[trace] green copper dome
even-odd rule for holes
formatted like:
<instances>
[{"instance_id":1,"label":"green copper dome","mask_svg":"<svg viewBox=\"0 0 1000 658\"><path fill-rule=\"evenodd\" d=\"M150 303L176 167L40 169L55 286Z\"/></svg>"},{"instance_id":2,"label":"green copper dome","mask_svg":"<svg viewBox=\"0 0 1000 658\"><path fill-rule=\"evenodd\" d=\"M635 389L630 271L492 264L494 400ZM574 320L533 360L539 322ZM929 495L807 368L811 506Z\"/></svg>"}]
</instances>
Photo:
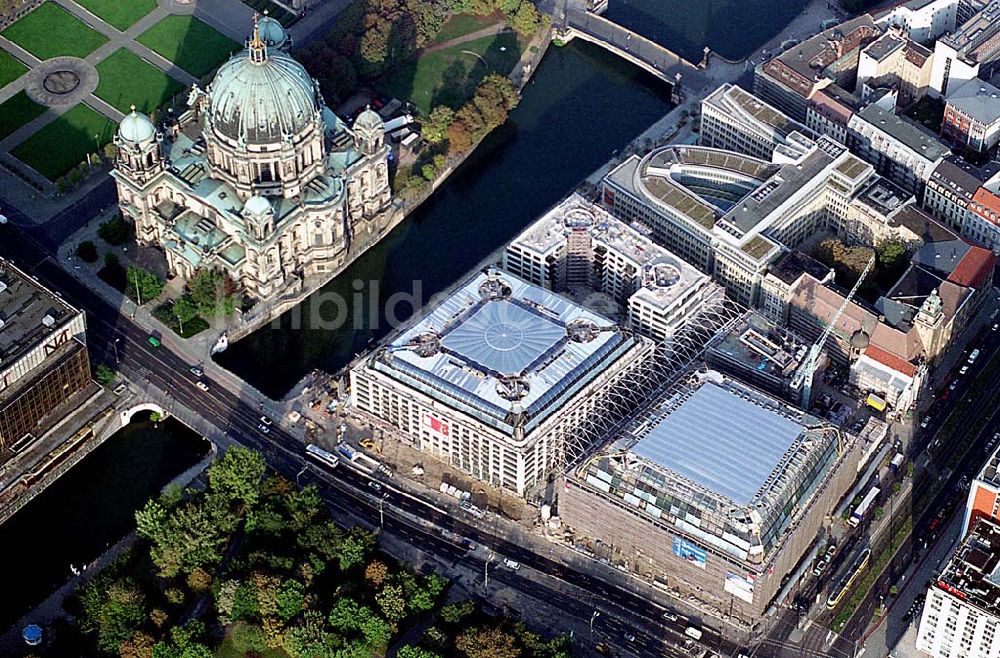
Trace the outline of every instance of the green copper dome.
<instances>
[{"instance_id":1,"label":"green copper dome","mask_svg":"<svg viewBox=\"0 0 1000 658\"><path fill-rule=\"evenodd\" d=\"M317 112L322 108L322 101L315 83L301 65L285 53L278 51L269 51L257 29L245 51L236 55L221 67L207 91L209 102L208 121L218 133L233 140L251 144L270 144L280 142L284 136L297 134L317 119Z\"/></svg>"},{"instance_id":2,"label":"green copper dome","mask_svg":"<svg viewBox=\"0 0 1000 658\"><path fill-rule=\"evenodd\" d=\"M144 142L153 139L156 131L155 127L151 121L146 115L136 112L135 108L133 105L131 113L125 116L119 125L118 132L119 138L125 142L136 144Z\"/></svg>"}]
</instances>

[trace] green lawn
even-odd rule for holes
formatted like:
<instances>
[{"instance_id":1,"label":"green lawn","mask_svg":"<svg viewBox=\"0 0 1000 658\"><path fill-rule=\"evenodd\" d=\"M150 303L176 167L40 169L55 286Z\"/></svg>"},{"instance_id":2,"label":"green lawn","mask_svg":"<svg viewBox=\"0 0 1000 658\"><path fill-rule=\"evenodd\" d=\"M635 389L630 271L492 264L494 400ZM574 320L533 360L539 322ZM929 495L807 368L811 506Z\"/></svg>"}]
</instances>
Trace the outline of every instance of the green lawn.
<instances>
[{"instance_id":1,"label":"green lawn","mask_svg":"<svg viewBox=\"0 0 1000 658\"><path fill-rule=\"evenodd\" d=\"M4 50L0 50L0 88L15 80L28 71L28 67Z\"/></svg>"},{"instance_id":2,"label":"green lawn","mask_svg":"<svg viewBox=\"0 0 1000 658\"><path fill-rule=\"evenodd\" d=\"M471 97L479 81L488 73L497 72L507 75L517 63L523 46L515 34L507 32L471 41L421 56L400 65L383 77L377 85L383 92L403 100L409 100L425 115L432 107L442 104L457 108Z\"/></svg>"},{"instance_id":3,"label":"green lawn","mask_svg":"<svg viewBox=\"0 0 1000 658\"><path fill-rule=\"evenodd\" d=\"M107 41L106 37L91 28L64 9L52 2L45 2L36 9L3 31L2 35L42 60L58 56L85 57Z\"/></svg>"},{"instance_id":4,"label":"green lawn","mask_svg":"<svg viewBox=\"0 0 1000 658\"><path fill-rule=\"evenodd\" d=\"M118 30L124 31L157 6L156 0L74 0L79 4Z\"/></svg>"},{"instance_id":5,"label":"green lawn","mask_svg":"<svg viewBox=\"0 0 1000 658\"><path fill-rule=\"evenodd\" d=\"M116 124L82 103L74 107L54 121L43 128L12 150L12 155L50 179L55 180L86 159L87 154L97 152L98 148L110 141L116 129Z\"/></svg>"},{"instance_id":6,"label":"green lawn","mask_svg":"<svg viewBox=\"0 0 1000 658\"><path fill-rule=\"evenodd\" d=\"M193 75L200 78L206 75L229 57L230 53L237 48L238 44L199 20L190 16L171 15L165 18L138 37L138 41Z\"/></svg>"},{"instance_id":7,"label":"green lawn","mask_svg":"<svg viewBox=\"0 0 1000 658\"><path fill-rule=\"evenodd\" d=\"M129 111L132 104L139 110L148 114L170 100L171 96L184 90L184 86L159 69L145 61L127 49L120 49L95 66L101 78L95 94L125 114Z\"/></svg>"},{"instance_id":8,"label":"green lawn","mask_svg":"<svg viewBox=\"0 0 1000 658\"><path fill-rule=\"evenodd\" d=\"M499 14L493 14L486 16L471 14L457 14L452 17L444 25L434 39L434 43L442 43L450 40L476 31L497 23L503 23L503 16Z\"/></svg>"},{"instance_id":9,"label":"green lawn","mask_svg":"<svg viewBox=\"0 0 1000 658\"><path fill-rule=\"evenodd\" d=\"M24 91L20 91L0 105L0 139L4 139L13 132L45 112L46 108L32 101Z\"/></svg>"}]
</instances>

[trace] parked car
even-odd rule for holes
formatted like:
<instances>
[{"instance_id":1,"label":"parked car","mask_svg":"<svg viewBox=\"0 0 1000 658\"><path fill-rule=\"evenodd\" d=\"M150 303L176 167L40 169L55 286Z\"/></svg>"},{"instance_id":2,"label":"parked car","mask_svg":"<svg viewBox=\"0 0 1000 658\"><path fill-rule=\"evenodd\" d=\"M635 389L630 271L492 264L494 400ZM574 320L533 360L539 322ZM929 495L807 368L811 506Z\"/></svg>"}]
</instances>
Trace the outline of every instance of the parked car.
<instances>
[{"instance_id":1,"label":"parked car","mask_svg":"<svg viewBox=\"0 0 1000 658\"><path fill-rule=\"evenodd\" d=\"M960 375L964 375L968 373L969 367L968 365L964 365L960 368L959 373Z\"/></svg>"},{"instance_id":2,"label":"parked car","mask_svg":"<svg viewBox=\"0 0 1000 658\"><path fill-rule=\"evenodd\" d=\"M517 570L520 568L520 564L516 561L512 560L508 558L504 558L503 562L505 566L512 570Z\"/></svg>"},{"instance_id":3,"label":"parked car","mask_svg":"<svg viewBox=\"0 0 1000 658\"><path fill-rule=\"evenodd\" d=\"M205 392L209 391L209 387L207 383L203 381L199 380L196 384L195 383L196 387Z\"/></svg>"},{"instance_id":4,"label":"parked car","mask_svg":"<svg viewBox=\"0 0 1000 658\"><path fill-rule=\"evenodd\" d=\"M380 483L373 481L369 481L367 486L371 489L376 492L381 492L382 490L382 486Z\"/></svg>"},{"instance_id":5,"label":"parked car","mask_svg":"<svg viewBox=\"0 0 1000 658\"><path fill-rule=\"evenodd\" d=\"M190 368L190 372L196 377L203 377L204 373L203 369L199 366L195 365Z\"/></svg>"},{"instance_id":6,"label":"parked car","mask_svg":"<svg viewBox=\"0 0 1000 658\"><path fill-rule=\"evenodd\" d=\"M675 611L668 610L662 614L663 618L668 621L674 622L678 621L679 618Z\"/></svg>"}]
</instances>

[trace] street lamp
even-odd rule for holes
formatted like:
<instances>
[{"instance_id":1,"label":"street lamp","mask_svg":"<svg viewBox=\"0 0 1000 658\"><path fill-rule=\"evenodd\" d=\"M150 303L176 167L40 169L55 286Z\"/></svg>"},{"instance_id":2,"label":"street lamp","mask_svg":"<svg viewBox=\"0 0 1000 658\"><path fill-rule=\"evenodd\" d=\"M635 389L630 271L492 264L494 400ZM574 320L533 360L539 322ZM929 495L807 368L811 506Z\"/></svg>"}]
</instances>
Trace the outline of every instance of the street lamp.
<instances>
[{"instance_id":1,"label":"street lamp","mask_svg":"<svg viewBox=\"0 0 1000 658\"><path fill-rule=\"evenodd\" d=\"M600 616L600 612L598 610L594 610L589 623L591 637L593 634L593 628L596 618Z\"/></svg>"},{"instance_id":2,"label":"street lamp","mask_svg":"<svg viewBox=\"0 0 1000 658\"><path fill-rule=\"evenodd\" d=\"M307 461L303 466L301 470L296 474L296 483L297 487L301 487L299 478L303 474L308 470L309 463Z\"/></svg>"},{"instance_id":3,"label":"street lamp","mask_svg":"<svg viewBox=\"0 0 1000 658\"><path fill-rule=\"evenodd\" d=\"M388 496L387 492L380 497L379 502L379 516L380 520L379 529L381 534L384 522L384 502Z\"/></svg>"},{"instance_id":4,"label":"street lamp","mask_svg":"<svg viewBox=\"0 0 1000 658\"><path fill-rule=\"evenodd\" d=\"M489 566L492 561L494 557L492 548L487 560L484 564L484 592L488 592Z\"/></svg>"},{"instance_id":5,"label":"street lamp","mask_svg":"<svg viewBox=\"0 0 1000 658\"><path fill-rule=\"evenodd\" d=\"M116 364L121 362L120 361L119 354L118 355L117 345L120 339L121 338L115 338L113 342L113 346L115 354L115 358Z\"/></svg>"}]
</instances>

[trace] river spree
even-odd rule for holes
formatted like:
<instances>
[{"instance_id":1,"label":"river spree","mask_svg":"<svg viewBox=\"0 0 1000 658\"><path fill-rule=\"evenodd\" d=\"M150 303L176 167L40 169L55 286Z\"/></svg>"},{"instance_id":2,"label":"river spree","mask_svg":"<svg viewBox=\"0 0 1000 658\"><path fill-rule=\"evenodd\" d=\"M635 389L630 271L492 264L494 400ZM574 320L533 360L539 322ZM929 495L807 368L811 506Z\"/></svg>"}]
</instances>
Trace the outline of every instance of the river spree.
<instances>
[{"instance_id":1,"label":"river spree","mask_svg":"<svg viewBox=\"0 0 1000 658\"><path fill-rule=\"evenodd\" d=\"M809 0L610 0L605 17L646 37L663 45L693 63L701 62L705 45L727 59L739 59L748 55L773 37L804 9Z\"/></svg>"},{"instance_id":2,"label":"river spree","mask_svg":"<svg viewBox=\"0 0 1000 658\"><path fill-rule=\"evenodd\" d=\"M385 300L396 293L417 293L420 303L454 283L569 192L621 148L669 111L669 86L595 46L578 41L561 48L550 48L506 125L494 132L428 202L324 289L281 319L281 328L265 327L231 346L218 360L268 395L279 397L312 368L338 371L373 339L383 336L390 328L382 316ZM321 328L309 322L315 300L327 297L332 293L347 301L346 326L339 329ZM324 303L320 315L328 321L338 312L334 303ZM399 317L413 312L406 303L396 306ZM293 329L293 313L301 313L303 328ZM376 308L375 318L369 317L368 308Z\"/></svg>"},{"instance_id":3,"label":"river spree","mask_svg":"<svg viewBox=\"0 0 1000 658\"><path fill-rule=\"evenodd\" d=\"M181 424L170 420L156 425L136 418L65 474L0 527L0 539L5 563L4 588L8 595L0 598L0 627L6 629L71 577L70 564L82 567L135 528L134 513L149 497L157 494L166 483L194 464L206 454L209 445Z\"/></svg>"}]
</instances>

